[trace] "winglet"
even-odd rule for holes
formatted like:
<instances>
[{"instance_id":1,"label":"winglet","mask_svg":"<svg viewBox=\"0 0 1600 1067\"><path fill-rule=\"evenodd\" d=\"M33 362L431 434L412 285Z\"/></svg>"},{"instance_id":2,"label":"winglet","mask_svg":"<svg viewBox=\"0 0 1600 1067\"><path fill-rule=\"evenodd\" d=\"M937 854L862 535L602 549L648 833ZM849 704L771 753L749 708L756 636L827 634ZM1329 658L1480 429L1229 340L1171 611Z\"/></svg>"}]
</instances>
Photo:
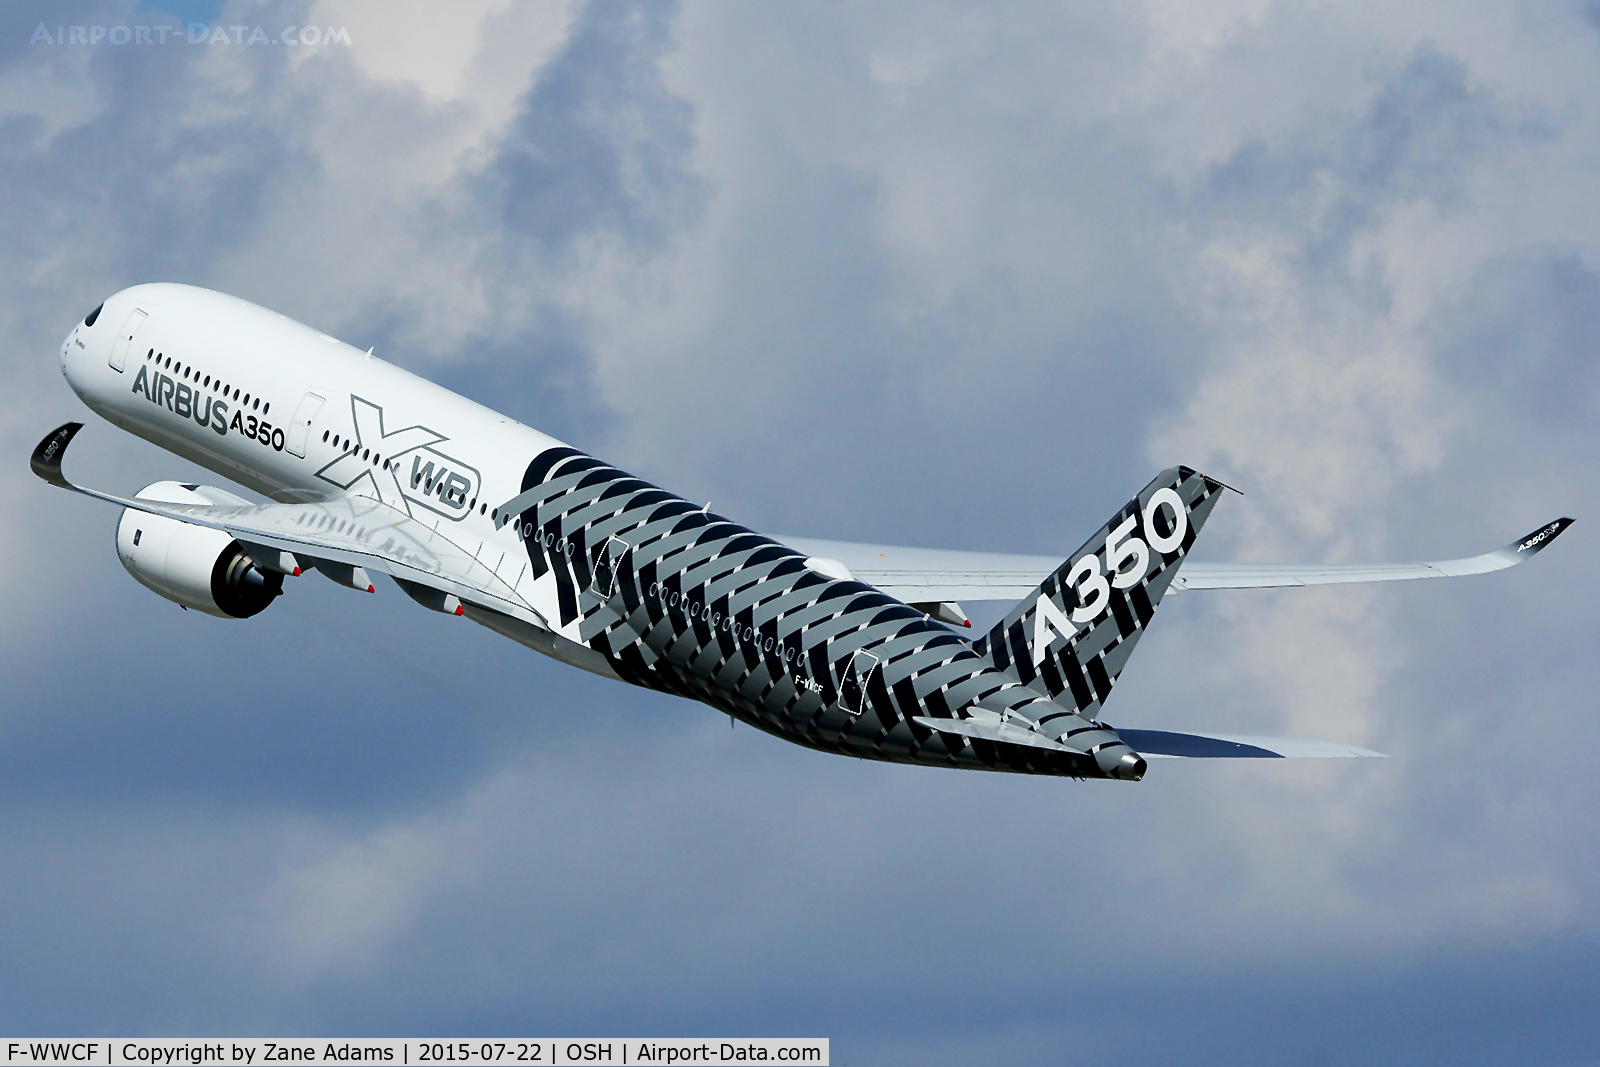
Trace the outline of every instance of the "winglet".
<instances>
[{"instance_id":1,"label":"winglet","mask_svg":"<svg viewBox=\"0 0 1600 1067\"><path fill-rule=\"evenodd\" d=\"M1501 550L1515 557L1517 562L1536 554L1546 547L1575 521L1569 517L1562 517L1541 527L1515 542Z\"/></svg>"},{"instance_id":2,"label":"winglet","mask_svg":"<svg viewBox=\"0 0 1600 1067\"><path fill-rule=\"evenodd\" d=\"M75 488L65 478L62 472L62 459L68 446L84 424L69 421L47 435L34 450L30 459L30 467L38 477L62 488Z\"/></svg>"}]
</instances>

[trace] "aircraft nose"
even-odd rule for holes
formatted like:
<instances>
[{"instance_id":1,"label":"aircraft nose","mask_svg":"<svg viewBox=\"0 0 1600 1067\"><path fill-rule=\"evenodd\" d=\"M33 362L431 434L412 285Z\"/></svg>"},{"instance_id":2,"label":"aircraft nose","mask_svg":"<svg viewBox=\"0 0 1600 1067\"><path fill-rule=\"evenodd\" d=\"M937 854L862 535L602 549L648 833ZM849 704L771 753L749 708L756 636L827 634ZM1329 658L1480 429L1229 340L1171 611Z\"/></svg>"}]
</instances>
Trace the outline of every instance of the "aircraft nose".
<instances>
[{"instance_id":1,"label":"aircraft nose","mask_svg":"<svg viewBox=\"0 0 1600 1067\"><path fill-rule=\"evenodd\" d=\"M92 328L100 318L105 306L103 301L70 331L63 342L59 354L59 360L62 372L68 383L75 391L81 393L81 372L85 367L91 350L94 346Z\"/></svg>"},{"instance_id":2,"label":"aircraft nose","mask_svg":"<svg viewBox=\"0 0 1600 1067\"><path fill-rule=\"evenodd\" d=\"M63 376L75 392L81 392L80 386L81 372L84 368L87 355L85 347L86 342L84 338L85 329L80 323L63 341L59 354L59 362Z\"/></svg>"}]
</instances>

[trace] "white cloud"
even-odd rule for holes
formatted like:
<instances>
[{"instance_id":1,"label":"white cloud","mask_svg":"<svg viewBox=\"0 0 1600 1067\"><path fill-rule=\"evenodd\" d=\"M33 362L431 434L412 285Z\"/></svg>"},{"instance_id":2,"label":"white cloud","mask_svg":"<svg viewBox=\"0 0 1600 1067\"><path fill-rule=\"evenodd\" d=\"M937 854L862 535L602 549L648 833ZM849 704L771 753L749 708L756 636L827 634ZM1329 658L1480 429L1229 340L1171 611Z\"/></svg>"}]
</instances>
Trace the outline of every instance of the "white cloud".
<instances>
[{"instance_id":1,"label":"white cloud","mask_svg":"<svg viewBox=\"0 0 1600 1067\"><path fill-rule=\"evenodd\" d=\"M1219 506L1199 553L1207 559L1375 559L1422 550L1478 551L1592 495L1592 357L1584 308L1600 250L1591 199L1595 34L1574 13L1272 4L883 9L688 7L673 17L597 4L395 9L324 1L307 18L350 27L354 46L290 64L219 50L129 74L110 97L0 70L0 113L39 116L34 142L13 142L0 323L17 342L1 443L19 456L70 403L42 354L105 292L157 270L241 293L427 371L502 374L534 422L579 416L585 445L747 519L969 547L1067 551L1154 466L1187 461L1248 490ZM938 945L952 924L975 929L997 981L1113 958L1130 944L1175 969L1402 957L1594 929L1594 785L1581 771L1549 776L1523 762L1578 760L1587 738L1573 718L1594 678L1578 652L1514 632L1530 619L1586 648L1594 582L1564 543L1529 567L1458 592L1395 590L1187 596L1167 606L1109 708L1114 723L1338 737L1395 754L1376 766L1157 766L1137 789L885 768L776 749L777 740L698 730L710 711L623 690L562 689L554 666L494 645L474 667L419 681L413 700L517 707L516 726L469 746L468 769L418 800L354 817L324 798L307 814L238 824L260 880L199 895L271 969L262 986L285 1005L307 991L381 981L387 965L466 944L478 965L464 995L533 990L583 999L550 977L560 959L584 981L692 999L782 959L801 985L920 973L936 984L971 979ZM35 562L5 574L12 643L78 634L119 573L92 522L13 465L0 487L28 505L0 519L0 551ZM370 707L349 663L313 640L323 608L310 600L296 673L332 707ZM155 677L167 661L243 654L251 638L182 630L189 651L112 639L97 647ZM228 708L274 738L326 709L282 711L270 670ZM152 449L113 455L109 429L81 469L112 487L169 470ZM595 730L564 748L574 767L537 763L532 731ZM32 688L3 726L58 740ZM135 634L165 619L130 591L110 600ZM429 741L398 730L371 743L396 760ZM101 804L161 806L139 793Z\"/></svg>"},{"instance_id":2,"label":"white cloud","mask_svg":"<svg viewBox=\"0 0 1600 1067\"><path fill-rule=\"evenodd\" d=\"M253 934L260 951L299 980L328 972L349 973L369 969L397 939L409 934L431 898L447 888L475 883L483 862L485 823L511 785L504 780L479 783L449 810L388 822L369 830L306 825L285 829L278 871L258 901L262 919Z\"/></svg>"}]
</instances>

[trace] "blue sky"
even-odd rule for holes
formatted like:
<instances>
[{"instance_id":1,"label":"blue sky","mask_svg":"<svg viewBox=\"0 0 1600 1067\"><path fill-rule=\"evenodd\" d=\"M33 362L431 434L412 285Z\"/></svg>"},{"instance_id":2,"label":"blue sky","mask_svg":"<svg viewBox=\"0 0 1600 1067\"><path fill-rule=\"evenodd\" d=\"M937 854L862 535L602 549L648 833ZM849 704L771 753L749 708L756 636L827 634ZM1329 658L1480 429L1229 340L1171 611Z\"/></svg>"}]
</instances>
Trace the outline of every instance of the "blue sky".
<instances>
[{"instance_id":1,"label":"blue sky","mask_svg":"<svg viewBox=\"0 0 1600 1067\"><path fill-rule=\"evenodd\" d=\"M908 1064L1043 1060L1227 1063L1593 1062L1600 1042L1600 861L1594 526L1600 223L1592 209L1600 136L1600 29L1584 5L1039 4L922 6L323 3L0 6L0 320L5 348L0 585L0 1028L10 1033L828 1035L837 1063ZM1114 724L1328 737L1393 754L1358 766L1159 765L1136 787L876 766L790 747L696 705L585 676L384 588L366 598L310 575L258 619L232 624L181 612L128 579L111 548L115 513L33 480L21 458L47 429L86 413L57 372L58 340L109 292L152 279L207 285L283 311L767 531L1065 555L1155 470L1183 461L1241 488L1210 520L1196 558L1271 562L1424 558L1484 551L1565 513L1580 522L1539 561L1508 574L1423 587L1190 595L1167 602L1107 709ZM29 45L37 24L136 25L214 18L221 25L346 27L348 47ZM91 418L73 453L77 478L113 490L208 474Z\"/></svg>"}]
</instances>

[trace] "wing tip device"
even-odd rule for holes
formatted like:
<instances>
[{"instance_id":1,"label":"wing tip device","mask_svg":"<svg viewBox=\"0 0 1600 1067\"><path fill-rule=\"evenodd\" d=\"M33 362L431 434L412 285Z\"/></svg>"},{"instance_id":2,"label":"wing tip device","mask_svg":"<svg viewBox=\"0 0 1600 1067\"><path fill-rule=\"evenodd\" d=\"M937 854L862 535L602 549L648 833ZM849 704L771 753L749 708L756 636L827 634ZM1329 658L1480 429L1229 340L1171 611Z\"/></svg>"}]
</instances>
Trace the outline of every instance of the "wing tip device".
<instances>
[{"instance_id":1,"label":"wing tip device","mask_svg":"<svg viewBox=\"0 0 1600 1067\"><path fill-rule=\"evenodd\" d=\"M74 488L62 474L62 459L67 448L78 432L84 427L80 422L67 422L45 436L35 448L30 458L30 467L37 476L46 481L63 488Z\"/></svg>"},{"instance_id":2,"label":"wing tip device","mask_svg":"<svg viewBox=\"0 0 1600 1067\"><path fill-rule=\"evenodd\" d=\"M1562 517L1540 527L1517 541L1506 546L1501 551L1509 556L1513 562L1518 562L1537 554L1547 547L1569 527L1576 521L1569 517Z\"/></svg>"}]
</instances>

